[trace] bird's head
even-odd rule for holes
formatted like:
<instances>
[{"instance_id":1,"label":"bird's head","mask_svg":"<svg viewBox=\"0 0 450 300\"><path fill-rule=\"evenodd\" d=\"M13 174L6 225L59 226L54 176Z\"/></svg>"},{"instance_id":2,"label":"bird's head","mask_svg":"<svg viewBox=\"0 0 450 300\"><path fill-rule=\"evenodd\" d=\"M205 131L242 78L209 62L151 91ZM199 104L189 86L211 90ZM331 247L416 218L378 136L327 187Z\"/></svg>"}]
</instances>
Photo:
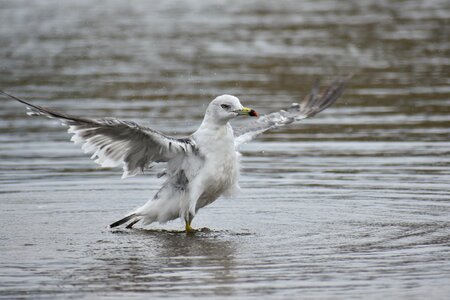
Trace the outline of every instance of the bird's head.
<instances>
[{"instance_id":1,"label":"bird's head","mask_svg":"<svg viewBox=\"0 0 450 300\"><path fill-rule=\"evenodd\" d=\"M242 115L247 116L252 116L257 117L258 115L254 110L243 106L237 97L229 95L222 95L215 98L209 105L207 110L207 114L218 122L223 122L225 123L232 119Z\"/></svg>"}]
</instances>

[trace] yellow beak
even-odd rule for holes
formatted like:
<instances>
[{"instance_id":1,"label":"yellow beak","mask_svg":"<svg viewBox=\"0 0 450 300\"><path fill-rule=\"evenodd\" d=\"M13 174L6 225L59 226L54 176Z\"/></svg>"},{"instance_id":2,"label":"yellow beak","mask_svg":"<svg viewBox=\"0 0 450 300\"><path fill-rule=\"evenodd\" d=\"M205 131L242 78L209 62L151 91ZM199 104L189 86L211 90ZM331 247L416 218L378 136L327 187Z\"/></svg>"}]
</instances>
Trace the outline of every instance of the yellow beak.
<instances>
[{"instance_id":1,"label":"yellow beak","mask_svg":"<svg viewBox=\"0 0 450 300\"><path fill-rule=\"evenodd\" d=\"M244 107L240 110L235 111L240 115L244 115L253 116L257 117L258 115L255 110L251 109L247 107Z\"/></svg>"}]
</instances>

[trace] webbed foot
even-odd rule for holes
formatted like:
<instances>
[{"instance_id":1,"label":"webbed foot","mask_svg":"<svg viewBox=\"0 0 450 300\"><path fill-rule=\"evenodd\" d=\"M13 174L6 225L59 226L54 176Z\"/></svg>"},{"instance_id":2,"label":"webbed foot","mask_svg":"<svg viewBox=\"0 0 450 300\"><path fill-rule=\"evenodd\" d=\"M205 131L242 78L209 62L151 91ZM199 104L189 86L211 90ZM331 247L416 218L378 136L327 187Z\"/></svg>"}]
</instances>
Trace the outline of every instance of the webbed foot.
<instances>
[{"instance_id":1,"label":"webbed foot","mask_svg":"<svg viewBox=\"0 0 450 300\"><path fill-rule=\"evenodd\" d=\"M191 222L187 222L186 220L185 225L185 230L187 234L194 233L195 231L195 229L191 227Z\"/></svg>"}]
</instances>

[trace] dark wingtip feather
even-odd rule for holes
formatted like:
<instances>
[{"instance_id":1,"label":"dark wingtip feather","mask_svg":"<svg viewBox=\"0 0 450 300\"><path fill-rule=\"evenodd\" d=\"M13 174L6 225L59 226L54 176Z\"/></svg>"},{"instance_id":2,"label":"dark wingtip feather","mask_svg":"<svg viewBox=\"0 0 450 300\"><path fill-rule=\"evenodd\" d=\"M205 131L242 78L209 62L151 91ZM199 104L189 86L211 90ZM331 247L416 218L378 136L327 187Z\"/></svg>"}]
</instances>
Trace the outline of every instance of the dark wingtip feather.
<instances>
[{"instance_id":1,"label":"dark wingtip feather","mask_svg":"<svg viewBox=\"0 0 450 300\"><path fill-rule=\"evenodd\" d=\"M2 94L21 103L26 105L31 111L30 115L43 115L49 118L54 118L59 119L64 122L71 123L71 122L90 123L95 123L95 121L90 119L74 116L69 115L55 110L51 108L47 108L37 105L35 105L25 100L10 94L0 89L0 94Z\"/></svg>"},{"instance_id":2,"label":"dark wingtip feather","mask_svg":"<svg viewBox=\"0 0 450 300\"><path fill-rule=\"evenodd\" d=\"M302 104L302 109L307 117L311 117L320 112L333 105L342 94L345 88L347 81L354 75L352 74L348 75L348 76L334 80L323 92L319 93L319 82L318 80L314 83L311 91Z\"/></svg>"},{"instance_id":3,"label":"dark wingtip feather","mask_svg":"<svg viewBox=\"0 0 450 300\"><path fill-rule=\"evenodd\" d=\"M30 103L29 103L26 101L10 94L2 90L0 90L0 94L2 94L8 97L24 104L31 107L36 108L38 107L36 107Z\"/></svg>"},{"instance_id":4,"label":"dark wingtip feather","mask_svg":"<svg viewBox=\"0 0 450 300\"><path fill-rule=\"evenodd\" d=\"M113 228L121 225L129 221L135 217L136 216L135 214L131 214L131 215L125 217L111 224L110 223L110 228Z\"/></svg>"}]
</instances>

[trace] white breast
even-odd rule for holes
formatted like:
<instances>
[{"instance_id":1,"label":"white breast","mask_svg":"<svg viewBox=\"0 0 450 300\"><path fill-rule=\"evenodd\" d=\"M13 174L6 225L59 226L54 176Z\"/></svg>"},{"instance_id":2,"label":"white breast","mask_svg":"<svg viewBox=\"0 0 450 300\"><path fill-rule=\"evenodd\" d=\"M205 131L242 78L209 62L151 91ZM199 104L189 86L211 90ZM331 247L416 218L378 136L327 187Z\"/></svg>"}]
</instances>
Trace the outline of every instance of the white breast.
<instances>
[{"instance_id":1,"label":"white breast","mask_svg":"<svg viewBox=\"0 0 450 300\"><path fill-rule=\"evenodd\" d=\"M233 131L229 124L217 130L202 133L196 140L198 146L201 153L205 158L205 164L196 180L201 181L201 184L197 185L205 188L201 191L198 191L194 197L198 197L196 205L196 210L211 203L215 200L222 194L237 184L239 172L238 158L238 154L235 150Z\"/></svg>"}]
</instances>

